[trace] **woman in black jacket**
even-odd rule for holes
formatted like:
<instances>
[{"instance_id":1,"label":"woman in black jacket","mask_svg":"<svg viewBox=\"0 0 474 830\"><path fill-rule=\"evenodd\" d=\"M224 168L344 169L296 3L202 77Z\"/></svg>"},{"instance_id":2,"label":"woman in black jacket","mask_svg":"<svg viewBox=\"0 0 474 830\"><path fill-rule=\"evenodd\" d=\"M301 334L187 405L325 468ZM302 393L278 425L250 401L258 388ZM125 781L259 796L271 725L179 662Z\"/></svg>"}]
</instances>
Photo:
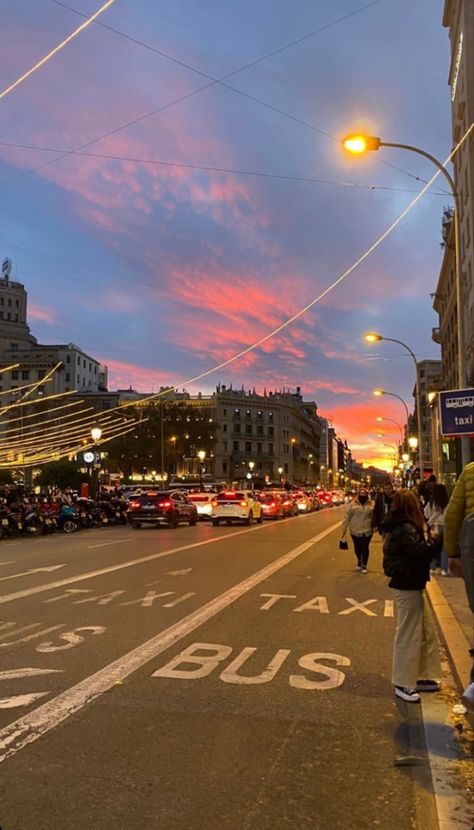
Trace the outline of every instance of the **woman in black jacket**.
<instances>
[{"instance_id":1,"label":"woman in black jacket","mask_svg":"<svg viewBox=\"0 0 474 830\"><path fill-rule=\"evenodd\" d=\"M383 564L385 574L390 577L389 586L393 591L397 612L397 626L394 643L392 678L396 696L408 702L420 702L420 691L438 691L441 685L436 678L441 676L439 652L435 629L430 609L425 596L424 590L429 578L430 563L433 557L436 541L424 539L424 520L417 497L410 490L401 490L394 495L390 511L384 523Z\"/></svg>"}]
</instances>

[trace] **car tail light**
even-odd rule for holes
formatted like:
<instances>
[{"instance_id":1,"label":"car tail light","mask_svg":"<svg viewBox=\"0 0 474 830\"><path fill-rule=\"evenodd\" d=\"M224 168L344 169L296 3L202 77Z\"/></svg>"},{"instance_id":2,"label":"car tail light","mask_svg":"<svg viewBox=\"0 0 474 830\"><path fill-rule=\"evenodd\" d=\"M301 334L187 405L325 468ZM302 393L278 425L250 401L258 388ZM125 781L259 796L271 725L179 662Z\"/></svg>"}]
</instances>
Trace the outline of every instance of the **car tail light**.
<instances>
[{"instance_id":1,"label":"car tail light","mask_svg":"<svg viewBox=\"0 0 474 830\"><path fill-rule=\"evenodd\" d=\"M249 501L243 500L240 502L240 506L243 507L247 507L249 503L247 502Z\"/></svg>"},{"instance_id":2,"label":"car tail light","mask_svg":"<svg viewBox=\"0 0 474 830\"><path fill-rule=\"evenodd\" d=\"M271 502L269 505L269 507L273 508L276 507L276 502Z\"/></svg>"},{"instance_id":3,"label":"car tail light","mask_svg":"<svg viewBox=\"0 0 474 830\"><path fill-rule=\"evenodd\" d=\"M172 502L170 501L161 501L159 504L160 507L168 509L172 507Z\"/></svg>"},{"instance_id":4,"label":"car tail light","mask_svg":"<svg viewBox=\"0 0 474 830\"><path fill-rule=\"evenodd\" d=\"M140 502L136 501L130 501L129 504L129 508L133 509L137 509L141 506Z\"/></svg>"},{"instance_id":5,"label":"car tail light","mask_svg":"<svg viewBox=\"0 0 474 830\"><path fill-rule=\"evenodd\" d=\"M214 507L214 508L218 506L218 501L216 500L212 500L211 502L211 506Z\"/></svg>"}]
</instances>

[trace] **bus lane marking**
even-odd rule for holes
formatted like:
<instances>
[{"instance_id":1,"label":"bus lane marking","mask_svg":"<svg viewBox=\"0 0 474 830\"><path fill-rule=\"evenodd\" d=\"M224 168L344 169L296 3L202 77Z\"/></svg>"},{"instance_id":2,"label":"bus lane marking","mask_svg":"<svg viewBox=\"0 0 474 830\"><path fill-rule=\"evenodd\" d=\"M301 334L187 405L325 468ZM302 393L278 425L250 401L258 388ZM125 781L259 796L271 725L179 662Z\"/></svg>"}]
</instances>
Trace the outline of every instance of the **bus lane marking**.
<instances>
[{"instance_id":1,"label":"bus lane marking","mask_svg":"<svg viewBox=\"0 0 474 830\"><path fill-rule=\"evenodd\" d=\"M63 631L57 635L59 641L65 642L65 644L56 645L51 641L45 641L35 645L35 651L39 653L50 653L68 650L84 642L86 638L77 632L89 632L93 635L103 634L107 631L107 627L94 625L80 626L68 631ZM43 623L34 623L20 629L15 622L10 622L1 627L9 629L9 633L1 635L0 639L15 638L8 642L4 642L0 643L0 648L5 648L38 639L54 631L67 628L67 624L58 624L41 629L25 637L18 637L25 632L34 628L38 628ZM8 672L0 672L0 680L7 677Z\"/></svg>"},{"instance_id":2,"label":"bus lane marking","mask_svg":"<svg viewBox=\"0 0 474 830\"><path fill-rule=\"evenodd\" d=\"M201 679L211 674L217 666L229 657L233 650L229 645L196 642L192 644L151 675L155 678L178 679L187 681ZM325 690L337 688L345 681L345 673L319 662L323 660L333 661L337 666L351 666L350 659L341 655L323 652L316 652L300 656L298 666L308 672L325 676L324 680L309 679L306 675L290 674L288 680L290 687L305 690ZM291 653L291 649L279 649L264 669L257 675L240 674L239 670L249 661L258 650L256 647L245 647L219 675L219 679L228 684L252 686L267 683L273 680Z\"/></svg>"},{"instance_id":3,"label":"bus lane marking","mask_svg":"<svg viewBox=\"0 0 474 830\"><path fill-rule=\"evenodd\" d=\"M383 616L392 618L394 615L394 605L393 600L370 598L363 601L359 601L352 598L346 597L345 601L350 604L348 608L335 612L339 615L348 615L355 611L359 611L370 617L376 617L380 615L367 607L370 604L379 602L383 603ZM291 609L293 613L311 610L324 614L330 614L330 612L327 596L316 596L295 608ZM260 610L268 611L276 605L280 600L287 599L297 599L297 595L288 595L273 593L261 593L260 598L268 598L266 602L260 606Z\"/></svg>"},{"instance_id":4,"label":"bus lane marking","mask_svg":"<svg viewBox=\"0 0 474 830\"><path fill-rule=\"evenodd\" d=\"M35 741L117 684L224 610L230 605L307 551L317 543L335 531L340 525L339 521L331 526L245 579L147 641L57 696L0 730L0 763Z\"/></svg>"},{"instance_id":5,"label":"bus lane marking","mask_svg":"<svg viewBox=\"0 0 474 830\"><path fill-rule=\"evenodd\" d=\"M154 554L136 559L83 574L71 577L20 591L7 595L0 596L0 604L4 604L10 602L21 599L60 587L111 573L120 570L160 559L174 554L208 545L246 534L260 531L264 528L263 524L258 526L235 532L225 534L208 539L164 551L160 553ZM340 521L329 528L328 532L332 532L340 526Z\"/></svg>"},{"instance_id":6,"label":"bus lane marking","mask_svg":"<svg viewBox=\"0 0 474 830\"><path fill-rule=\"evenodd\" d=\"M24 707L50 694L50 691L37 692L17 694L4 698L0 698L0 709L6 709ZM26 667L24 668L15 669L0 672L0 681L5 680L20 679L63 672L59 669L43 669Z\"/></svg>"}]
</instances>

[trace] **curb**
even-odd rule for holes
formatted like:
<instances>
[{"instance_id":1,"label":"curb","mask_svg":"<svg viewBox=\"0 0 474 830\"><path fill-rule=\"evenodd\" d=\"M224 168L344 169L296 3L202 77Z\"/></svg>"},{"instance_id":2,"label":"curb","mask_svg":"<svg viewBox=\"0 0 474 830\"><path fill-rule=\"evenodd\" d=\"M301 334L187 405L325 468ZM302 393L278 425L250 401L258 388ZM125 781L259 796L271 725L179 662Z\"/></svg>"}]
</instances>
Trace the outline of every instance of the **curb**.
<instances>
[{"instance_id":1,"label":"curb","mask_svg":"<svg viewBox=\"0 0 474 830\"><path fill-rule=\"evenodd\" d=\"M441 589L435 581L429 581L426 587L426 591L441 637L446 649L454 678L461 692L465 689L469 682L472 659L469 654L470 645L463 631Z\"/></svg>"}]
</instances>

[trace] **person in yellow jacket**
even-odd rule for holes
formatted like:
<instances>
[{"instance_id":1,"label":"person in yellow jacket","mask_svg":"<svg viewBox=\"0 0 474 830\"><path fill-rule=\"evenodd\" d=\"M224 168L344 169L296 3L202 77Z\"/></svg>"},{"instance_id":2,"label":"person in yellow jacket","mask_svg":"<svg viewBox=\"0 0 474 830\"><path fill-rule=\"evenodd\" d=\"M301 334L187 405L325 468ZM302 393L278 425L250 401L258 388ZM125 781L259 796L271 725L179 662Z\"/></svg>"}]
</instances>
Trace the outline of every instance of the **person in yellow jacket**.
<instances>
[{"instance_id":1,"label":"person in yellow jacket","mask_svg":"<svg viewBox=\"0 0 474 830\"><path fill-rule=\"evenodd\" d=\"M449 569L453 574L461 576L460 552L458 545L459 535L463 521L469 514L474 512L474 461L467 464L457 482L445 511L444 545L449 557Z\"/></svg>"}]
</instances>

